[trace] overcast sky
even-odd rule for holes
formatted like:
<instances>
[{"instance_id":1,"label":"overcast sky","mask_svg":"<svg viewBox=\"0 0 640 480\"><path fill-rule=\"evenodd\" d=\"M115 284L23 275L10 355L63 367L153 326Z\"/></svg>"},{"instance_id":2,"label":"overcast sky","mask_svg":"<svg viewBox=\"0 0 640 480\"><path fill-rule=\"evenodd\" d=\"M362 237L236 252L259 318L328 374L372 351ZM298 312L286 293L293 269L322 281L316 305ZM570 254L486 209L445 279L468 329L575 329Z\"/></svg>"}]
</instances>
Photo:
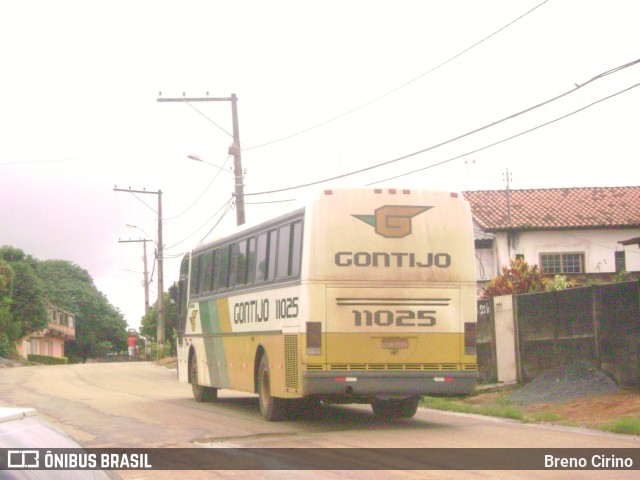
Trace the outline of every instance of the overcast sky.
<instances>
[{"instance_id":1,"label":"overcast sky","mask_svg":"<svg viewBox=\"0 0 640 480\"><path fill-rule=\"evenodd\" d=\"M163 98L237 95L246 194L285 188L344 174L419 152L575 89L570 94L533 111L444 146L381 167L310 188L246 197L246 220L253 223L271 214L280 203L253 203L297 199L317 188L376 185L447 190L504 189L504 170L512 172L511 188L535 188L639 185L640 88L631 89L562 120L500 144L431 168L426 167L463 155L574 112L640 83L640 64L618 70L577 88L600 74L640 59L640 3L635 0L418 1L174 1L2 0L0 12L0 244L15 246L39 259L66 259L89 271L99 289L122 311L130 326L137 328L144 309L142 244L123 244L118 239L157 238L157 196L113 192L114 186L162 192L166 256L177 257L204 238L221 217L216 214L232 196L233 174L186 158L190 153L228 170L232 128L230 103L157 103L160 91ZM178 260L165 261L165 287L178 279ZM235 212L231 209L211 234L220 235L235 225ZM384 179L421 169L416 173L391 180ZM149 269L155 264L150 246ZM157 297L153 277L152 302Z\"/></svg>"}]
</instances>

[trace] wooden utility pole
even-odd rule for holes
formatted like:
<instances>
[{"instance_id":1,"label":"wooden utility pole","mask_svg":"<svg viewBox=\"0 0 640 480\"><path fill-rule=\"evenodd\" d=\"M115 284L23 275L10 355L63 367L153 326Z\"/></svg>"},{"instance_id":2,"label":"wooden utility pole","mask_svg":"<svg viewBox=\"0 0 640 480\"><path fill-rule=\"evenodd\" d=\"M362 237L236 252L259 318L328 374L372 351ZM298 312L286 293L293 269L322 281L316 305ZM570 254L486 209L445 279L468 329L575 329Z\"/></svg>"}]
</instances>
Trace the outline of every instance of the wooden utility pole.
<instances>
[{"instance_id":1,"label":"wooden utility pole","mask_svg":"<svg viewBox=\"0 0 640 480\"><path fill-rule=\"evenodd\" d=\"M191 98L187 97L167 98L157 98L157 102L182 102L187 103L196 102L227 101L231 102L232 109L233 141L229 148L228 153L234 157L234 164L235 186L234 192L236 205L237 226L245 223L245 212L243 182L243 171L242 167L237 106L237 97L234 92L230 97L205 97Z\"/></svg>"},{"instance_id":2,"label":"wooden utility pole","mask_svg":"<svg viewBox=\"0 0 640 480\"><path fill-rule=\"evenodd\" d=\"M128 239L130 240L119 240L119 243L143 243L143 263L144 267L143 274L144 296L145 300L145 315L147 315L150 309L149 296L149 286L148 273L147 256L147 252L146 243L153 240L145 239L134 240Z\"/></svg>"},{"instance_id":3,"label":"wooden utility pole","mask_svg":"<svg viewBox=\"0 0 640 480\"><path fill-rule=\"evenodd\" d=\"M162 190L156 192L152 191L140 190L124 189L120 189L115 186L114 191L143 194L153 194L158 196L158 245L156 251L156 255L158 266L158 291L157 308L158 312L157 325L157 357L159 358L164 349L165 329L163 295L163 246L162 223Z\"/></svg>"}]
</instances>

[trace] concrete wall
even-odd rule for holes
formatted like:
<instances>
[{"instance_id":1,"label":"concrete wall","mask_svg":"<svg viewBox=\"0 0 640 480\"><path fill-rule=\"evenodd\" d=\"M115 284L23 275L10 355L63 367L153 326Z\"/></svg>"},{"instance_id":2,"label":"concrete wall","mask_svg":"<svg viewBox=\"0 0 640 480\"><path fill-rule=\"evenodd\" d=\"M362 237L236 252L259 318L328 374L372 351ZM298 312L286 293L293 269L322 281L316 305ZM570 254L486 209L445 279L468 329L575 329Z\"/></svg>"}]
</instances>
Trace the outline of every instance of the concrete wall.
<instances>
[{"instance_id":1,"label":"concrete wall","mask_svg":"<svg viewBox=\"0 0 640 480\"><path fill-rule=\"evenodd\" d=\"M499 272L500 266L509 264L509 259L521 254L530 265L539 265L540 253L584 253L585 263L585 273L615 273L615 251L625 251L627 272L640 272L640 248L636 245L624 247L617 242L639 236L640 229L590 229L583 230L529 231L514 233L510 253L509 251L506 232L498 232L494 241L494 250L476 249L476 260L478 276L478 280L487 280L496 276Z\"/></svg>"}]
</instances>

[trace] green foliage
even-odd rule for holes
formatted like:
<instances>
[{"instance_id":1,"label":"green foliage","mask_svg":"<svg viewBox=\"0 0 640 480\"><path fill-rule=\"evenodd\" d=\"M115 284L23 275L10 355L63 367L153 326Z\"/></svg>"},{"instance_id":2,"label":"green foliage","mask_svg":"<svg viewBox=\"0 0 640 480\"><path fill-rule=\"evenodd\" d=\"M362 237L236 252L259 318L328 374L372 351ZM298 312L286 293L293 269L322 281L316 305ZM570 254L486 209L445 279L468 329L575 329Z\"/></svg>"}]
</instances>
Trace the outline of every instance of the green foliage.
<instances>
[{"instance_id":1,"label":"green foliage","mask_svg":"<svg viewBox=\"0 0 640 480\"><path fill-rule=\"evenodd\" d=\"M9 263L2 258L0 258L0 307L6 306L10 305L13 291L13 286L15 274Z\"/></svg>"},{"instance_id":2,"label":"green foliage","mask_svg":"<svg viewBox=\"0 0 640 480\"><path fill-rule=\"evenodd\" d=\"M76 314L76 339L65 344L65 352L69 357L71 361L83 361L106 353L126 350L127 325L121 313L109 303L106 297L95 286L91 277L88 272L71 262L59 260L49 260L38 263L38 271L45 284L45 293L57 306Z\"/></svg>"},{"instance_id":3,"label":"green foliage","mask_svg":"<svg viewBox=\"0 0 640 480\"><path fill-rule=\"evenodd\" d=\"M0 356L8 356L14 352L16 342L28 334L45 328L47 324L47 311L46 304L50 303L76 314L75 340L66 343L65 351L72 361L84 361L88 358L108 353L126 350L127 326L122 314L110 304L105 296L97 290L89 273L71 262L60 260L39 261L15 247L5 246L0 249Z\"/></svg>"},{"instance_id":4,"label":"green foliage","mask_svg":"<svg viewBox=\"0 0 640 480\"><path fill-rule=\"evenodd\" d=\"M164 316L165 332L164 355L175 356L177 319L178 314L177 309L177 305L172 301L170 292L164 292L163 297ZM155 339L157 335L157 303L152 306L147 314L143 317L140 330L143 336L148 338ZM177 287L173 285L170 290Z\"/></svg>"},{"instance_id":5,"label":"green foliage","mask_svg":"<svg viewBox=\"0 0 640 480\"><path fill-rule=\"evenodd\" d=\"M30 333L43 329L47 323L47 312L43 292L43 284L36 274L35 267L37 263L32 257L25 255L22 250L9 246L0 247L0 258L2 262L0 266L0 329L4 335L0 342L11 347L4 346L5 355L7 348L11 348L21 338Z\"/></svg>"},{"instance_id":6,"label":"green foliage","mask_svg":"<svg viewBox=\"0 0 640 480\"><path fill-rule=\"evenodd\" d=\"M624 417L605 425L600 428L606 431L617 433L626 434L640 435L640 418L632 417Z\"/></svg>"},{"instance_id":7,"label":"green foliage","mask_svg":"<svg viewBox=\"0 0 640 480\"><path fill-rule=\"evenodd\" d=\"M10 310L10 306L12 302L13 284L15 275L12 268L4 259L0 258L0 357L8 357L14 350L12 343L10 341L10 329L14 327Z\"/></svg>"},{"instance_id":8,"label":"green foliage","mask_svg":"<svg viewBox=\"0 0 640 480\"><path fill-rule=\"evenodd\" d=\"M522 421L526 419L525 412L519 408L512 405L500 405L496 404L490 405L476 405L466 404L454 398L428 397L423 397L421 404L429 408L464 413L468 413L491 416L513 419Z\"/></svg>"},{"instance_id":9,"label":"green foliage","mask_svg":"<svg viewBox=\"0 0 640 480\"><path fill-rule=\"evenodd\" d=\"M574 284L568 280L567 280L566 276L560 275L556 275L552 281L548 281L546 285L546 291L558 291L574 287Z\"/></svg>"},{"instance_id":10,"label":"green foliage","mask_svg":"<svg viewBox=\"0 0 640 480\"><path fill-rule=\"evenodd\" d=\"M503 266L500 275L489 282L485 288L484 298L504 295L545 291L547 281L543 276L537 265L531 266L525 261L521 259L511 259L509 266Z\"/></svg>"},{"instance_id":11,"label":"green foliage","mask_svg":"<svg viewBox=\"0 0 640 480\"><path fill-rule=\"evenodd\" d=\"M54 365L67 364L69 360L65 357L55 357L42 355L28 354L27 360L32 362L47 365Z\"/></svg>"}]
</instances>

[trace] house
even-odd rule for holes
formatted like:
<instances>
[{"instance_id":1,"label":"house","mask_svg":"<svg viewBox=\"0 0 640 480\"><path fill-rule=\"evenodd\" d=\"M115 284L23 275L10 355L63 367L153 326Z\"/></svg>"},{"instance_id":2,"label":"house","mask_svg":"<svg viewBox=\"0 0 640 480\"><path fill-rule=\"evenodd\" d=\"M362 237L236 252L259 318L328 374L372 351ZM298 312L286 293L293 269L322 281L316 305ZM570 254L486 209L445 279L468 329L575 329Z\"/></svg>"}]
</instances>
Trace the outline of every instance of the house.
<instances>
[{"instance_id":1,"label":"house","mask_svg":"<svg viewBox=\"0 0 640 480\"><path fill-rule=\"evenodd\" d=\"M31 334L25 337L18 342L17 349L20 356L26 360L29 354L59 357L64 357L64 342L75 339L75 315L52 305L47 305L47 311L48 321L45 329Z\"/></svg>"},{"instance_id":2,"label":"house","mask_svg":"<svg viewBox=\"0 0 640 480\"><path fill-rule=\"evenodd\" d=\"M510 258L522 258L532 265L538 265L543 273L565 275L570 279L581 283L589 277L598 277L606 280L617 274L629 272L640 272L640 187L589 187L575 188L475 191L463 192L471 206L474 222L478 282L485 282L498 275L502 266L508 264Z\"/></svg>"}]
</instances>

